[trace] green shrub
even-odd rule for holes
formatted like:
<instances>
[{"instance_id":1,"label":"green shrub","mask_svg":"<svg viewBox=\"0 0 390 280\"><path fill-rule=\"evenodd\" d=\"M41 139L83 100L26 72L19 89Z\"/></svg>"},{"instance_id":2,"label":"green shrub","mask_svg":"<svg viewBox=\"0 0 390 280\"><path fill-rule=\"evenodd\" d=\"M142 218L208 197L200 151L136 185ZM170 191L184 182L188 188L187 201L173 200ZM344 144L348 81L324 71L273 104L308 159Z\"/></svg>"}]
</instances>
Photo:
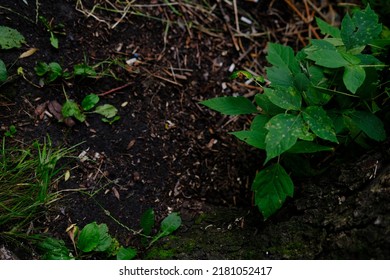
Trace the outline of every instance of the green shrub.
<instances>
[{"instance_id":1,"label":"green shrub","mask_svg":"<svg viewBox=\"0 0 390 280\"><path fill-rule=\"evenodd\" d=\"M266 69L269 85L264 88L264 92L255 96L255 104L243 97L220 97L200 102L206 106L227 115L256 114L249 129L231 133L248 144L266 151L265 167L255 177L252 186L255 196L255 203L266 219L281 207L288 196L292 197L294 192L293 182L283 165L295 168L300 172L305 169L313 170L310 166L310 154L322 152L331 153L339 146L347 146L354 141L365 147L372 141L383 141L387 137L381 117L382 110L388 107L389 91L386 87L389 81L382 78L381 71L389 66L380 61L380 55L390 43L390 39L381 37L382 25L378 23L378 17L369 6L364 10L355 11L352 16L347 14L342 21L340 30L319 19L317 23L321 31L325 35L325 39L313 39L309 45L296 54L291 47L269 42L267 60L272 66ZM238 71L231 76L235 78L242 76L255 79L256 83L262 83L264 78L254 76L246 71Z\"/></svg>"}]
</instances>

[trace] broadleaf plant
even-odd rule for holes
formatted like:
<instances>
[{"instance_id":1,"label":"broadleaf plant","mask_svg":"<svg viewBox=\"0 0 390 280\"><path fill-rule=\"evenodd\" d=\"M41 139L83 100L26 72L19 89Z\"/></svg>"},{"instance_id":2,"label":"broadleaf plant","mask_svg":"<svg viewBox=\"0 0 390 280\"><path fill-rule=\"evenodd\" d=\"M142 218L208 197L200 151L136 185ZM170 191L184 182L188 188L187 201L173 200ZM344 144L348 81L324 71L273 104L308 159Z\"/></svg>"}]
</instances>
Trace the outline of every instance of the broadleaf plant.
<instances>
[{"instance_id":1,"label":"broadleaf plant","mask_svg":"<svg viewBox=\"0 0 390 280\"><path fill-rule=\"evenodd\" d=\"M315 169L307 163L313 153L333 153L338 145L351 145L355 141L359 144L371 141L383 141L386 137L386 131L382 120L384 112L389 109L387 80L383 81L382 69L390 67L381 62L381 51L385 52L390 43L378 21L378 17L368 5L364 10L358 10L351 15L346 15L342 21L340 29L331 25L320 19L316 20L324 39L312 39L310 44L295 54L291 47L273 43L268 43L268 54L266 58L270 65L266 70L266 75L269 82L262 92L255 95L254 102L243 97L219 97L200 102L205 106L227 115L253 114L254 118L249 129L230 133L250 145L265 151L266 155L263 168L257 174L252 184L256 204L265 220L278 210L288 197L292 197L294 192L294 184L283 165L294 171L308 170L311 175ZM255 77L247 71L236 71L231 78L243 77L254 80L260 86L265 77Z\"/></svg>"}]
</instances>

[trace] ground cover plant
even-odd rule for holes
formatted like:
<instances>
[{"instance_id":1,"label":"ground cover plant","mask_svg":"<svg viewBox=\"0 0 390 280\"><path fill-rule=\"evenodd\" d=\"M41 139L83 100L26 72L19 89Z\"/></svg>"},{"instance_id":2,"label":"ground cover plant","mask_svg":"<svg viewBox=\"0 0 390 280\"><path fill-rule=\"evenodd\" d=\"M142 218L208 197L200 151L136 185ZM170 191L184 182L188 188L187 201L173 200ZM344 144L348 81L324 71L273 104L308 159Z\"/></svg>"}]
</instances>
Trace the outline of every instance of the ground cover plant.
<instances>
[{"instance_id":1,"label":"ground cover plant","mask_svg":"<svg viewBox=\"0 0 390 280\"><path fill-rule=\"evenodd\" d=\"M53 187L61 175L61 166L58 161L71 155L72 149L53 147L49 137L42 143L36 141L29 145L15 143L7 137L3 137L1 149L0 160L0 230L2 236L14 242L29 238L29 234L26 234L28 227L44 214L47 210L49 206L59 199L60 195ZM17 132L10 132L10 136L14 135Z\"/></svg>"},{"instance_id":2,"label":"ground cover plant","mask_svg":"<svg viewBox=\"0 0 390 280\"><path fill-rule=\"evenodd\" d=\"M278 44L268 43L267 61L273 66L267 68L267 77L269 84L262 93L255 96L256 105L244 97L219 97L200 103L227 115L253 114L257 113L251 124L250 129L231 133L251 145L266 151L265 167L256 176L252 184L256 204L266 219L280 208L288 196L292 197L294 192L294 183L281 163L288 160L291 166L302 170L304 162L312 166L308 154L333 151L341 145L347 147L355 142L368 147L367 138L377 141L385 141L386 133L381 115L384 119L383 110L389 108L388 80L379 73L390 66L379 60L381 54L390 43L389 38L381 38L382 27L375 12L368 6L363 10L355 11L351 16L347 14L342 21L340 30L317 18L321 33L328 37L321 39L312 39L309 45L295 55L291 47ZM249 79L254 78L250 72L239 71L233 74L233 78L242 75ZM255 77L257 82L264 82L264 78ZM298 166L290 162L301 162ZM295 156L302 153L303 157ZM266 165L273 159L273 163Z\"/></svg>"},{"instance_id":3,"label":"ground cover plant","mask_svg":"<svg viewBox=\"0 0 390 280\"><path fill-rule=\"evenodd\" d=\"M350 65L328 69L318 57L300 50L310 50L315 39L320 52L335 52L323 39L334 47L337 53L345 53L333 32L345 14L350 13L353 24L353 10L366 7L359 0L249 1L98 1L19 1L3 0L0 6L0 25L16 31L24 38L13 48L0 48L0 136L6 136L7 146L30 150L28 143L43 143L49 134L53 148L76 146L69 163L48 188L58 194L53 202L40 207L32 219L17 231L0 233L0 258L50 259L293 259L388 258L388 231L390 224L386 173L390 156L388 142L376 141L358 126L351 135L349 129L356 121L355 114L342 108L371 112L388 126L386 85L379 84L368 92L384 94L375 99L365 96L364 101L352 96L359 96L366 82L354 89L354 77L361 77L363 67L368 82L377 74L379 79L386 76L388 68L369 67L353 58L359 51L352 54ZM266 117L294 116L304 124L312 106L321 107L333 122L332 107L339 109L340 120L348 125L343 133L336 131L338 144L318 136L310 127L305 131L312 141L298 139L292 148L323 147L324 151L309 154L284 152L268 160L265 168L272 165L271 172L281 174L283 168L294 184L294 198L286 200L280 209L264 221L251 186L267 155L266 150L247 145L239 139L249 142ZM301 103L292 109L276 108L277 91L266 74L291 71L288 63L282 64L278 58L286 53L299 68L292 77L295 89L301 96ZM238 96L249 99L246 107L257 111L246 115L224 115L209 109L198 102L221 96ZM324 81L315 85L351 95L339 98L340 93L317 89L318 97L308 96L313 71L324 76ZM361 54L375 56L380 62L388 61L381 48L373 48L371 42ZM267 111L261 111L255 101L271 94L268 103ZM334 96L325 104L313 104L325 96ZM345 85L342 75L348 67L351 75ZM357 145L357 141L367 147L375 146L367 152ZM381 1L368 1L376 10ZM332 36L320 33L328 28ZM3 254L5 247L15 254ZM273 53L274 60L267 61L267 56ZM388 32L384 23L381 35ZM331 79L336 72L340 73L335 80ZM317 176L304 177L308 172ZM381 20L386 19L381 8ZM163 222L169 216L172 222Z\"/></svg>"}]
</instances>

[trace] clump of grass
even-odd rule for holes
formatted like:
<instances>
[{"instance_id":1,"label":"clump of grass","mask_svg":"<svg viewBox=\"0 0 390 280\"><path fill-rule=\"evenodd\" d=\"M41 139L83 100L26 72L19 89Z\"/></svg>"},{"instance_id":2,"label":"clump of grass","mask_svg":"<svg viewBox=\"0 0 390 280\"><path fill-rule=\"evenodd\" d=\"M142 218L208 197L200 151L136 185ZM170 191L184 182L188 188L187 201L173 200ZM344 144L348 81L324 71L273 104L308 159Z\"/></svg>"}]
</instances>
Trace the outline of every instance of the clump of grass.
<instances>
[{"instance_id":1,"label":"clump of grass","mask_svg":"<svg viewBox=\"0 0 390 280\"><path fill-rule=\"evenodd\" d=\"M12 146L10 148L4 137L2 143L0 150L0 234L17 234L22 232L28 225L42 214L46 206L58 199L58 192L52 191L51 187L61 168L58 167L59 160L70 155L72 148L63 148L53 147L49 138L45 139L43 143L36 141L30 145L23 148Z\"/></svg>"}]
</instances>

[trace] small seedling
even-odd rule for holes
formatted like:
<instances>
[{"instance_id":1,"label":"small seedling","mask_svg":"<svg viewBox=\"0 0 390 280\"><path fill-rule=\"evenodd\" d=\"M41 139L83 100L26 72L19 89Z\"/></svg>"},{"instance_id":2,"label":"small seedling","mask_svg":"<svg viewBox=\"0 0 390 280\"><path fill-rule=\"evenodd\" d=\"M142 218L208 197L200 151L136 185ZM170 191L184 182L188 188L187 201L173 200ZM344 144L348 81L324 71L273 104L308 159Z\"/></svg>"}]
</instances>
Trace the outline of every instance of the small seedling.
<instances>
[{"instance_id":1,"label":"small seedling","mask_svg":"<svg viewBox=\"0 0 390 280\"><path fill-rule=\"evenodd\" d=\"M9 128L4 134L6 137L13 137L16 133L17 131L15 126L13 125L12 124Z\"/></svg>"},{"instance_id":2,"label":"small seedling","mask_svg":"<svg viewBox=\"0 0 390 280\"><path fill-rule=\"evenodd\" d=\"M137 254L137 249L130 247L125 247L121 246L117 239L110 235L106 224L98 224L94 222L87 224L81 231L76 225L72 225L66 230L73 244L75 255L69 250L64 241L49 237L46 238L37 245L43 252L42 258L50 260L64 260L81 259L86 257L90 254L102 253L109 258L114 257L118 260L130 260L135 258ZM148 209L141 217L141 222L142 231L138 231L130 230L133 234L141 236L145 238L152 239L149 244L148 248L163 237L171 234L181 226L181 219L178 213L170 213L161 223L159 232L154 236L150 236L154 227L155 221L155 217L153 209Z\"/></svg>"},{"instance_id":3,"label":"small seedling","mask_svg":"<svg viewBox=\"0 0 390 280\"><path fill-rule=\"evenodd\" d=\"M63 76L64 74L62 67L56 62L52 62L48 64L44 62L38 62L34 69L37 75L41 77L45 77L45 81L46 83L50 83L54 81L58 78Z\"/></svg>"},{"instance_id":4,"label":"small seedling","mask_svg":"<svg viewBox=\"0 0 390 280\"><path fill-rule=\"evenodd\" d=\"M75 101L71 100L66 97L66 101L62 107L62 114L64 118L73 117L77 119L78 121L83 122L86 120L86 114L91 113L95 113L103 116L102 121L107 122L111 124L115 121L121 119L117 114L118 110L114 106L110 104L106 104L98 106L96 106L100 100L99 96L93 94L89 94L81 101L81 106L77 103ZM91 111L94 107L95 109Z\"/></svg>"},{"instance_id":5,"label":"small seedling","mask_svg":"<svg viewBox=\"0 0 390 280\"><path fill-rule=\"evenodd\" d=\"M78 64L73 66L73 73L66 70L63 70L60 64L56 62L50 62L49 64L45 62L38 62L34 69L36 74L44 79L41 84L47 83L46 84L53 82L59 78L69 79L73 78L77 76L92 78L96 78L98 75L94 69L94 68L85 64Z\"/></svg>"},{"instance_id":6,"label":"small seedling","mask_svg":"<svg viewBox=\"0 0 390 280\"><path fill-rule=\"evenodd\" d=\"M50 23L45 17L41 16L39 16L39 19L46 29L50 34L50 42L53 47L57 49L59 48L59 41L56 35L54 34L59 34L64 35L63 29L64 31L64 26L63 24L53 25L51 20Z\"/></svg>"},{"instance_id":7,"label":"small seedling","mask_svg":"<svg viewBox=\"0 0 390 280\"><path fill-rule=\"evenodd\" d=\"M136 256L137 252L135 249L130 247L126 248L120 245L118 241L109 234L107 224L97 224L96 221L88 224L80 231L78 227L73 224L67 231L71 239L75 249L76 256L73 256L63 240L59 240L54 238L48 237L38 244L38 247L44 252L42 258L50 260L61 260L82 259L86 254L95 253L102 253L109 257L115 256L119 260L131 260Z\"/></svg>"}]
</instances>

